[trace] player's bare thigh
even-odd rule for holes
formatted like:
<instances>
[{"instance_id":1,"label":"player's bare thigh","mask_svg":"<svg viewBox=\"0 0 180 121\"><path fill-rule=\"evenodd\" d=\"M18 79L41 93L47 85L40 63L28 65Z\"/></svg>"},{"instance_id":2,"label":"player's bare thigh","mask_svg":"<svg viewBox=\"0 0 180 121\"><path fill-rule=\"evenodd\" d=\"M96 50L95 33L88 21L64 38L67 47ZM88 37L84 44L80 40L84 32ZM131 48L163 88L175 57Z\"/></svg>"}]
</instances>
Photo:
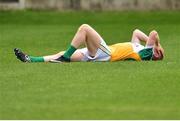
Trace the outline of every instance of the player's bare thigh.
<instances>
[{"instance_id":1,"label":"player's bare thigh","mask_svg":"<svg viewBox=\"0 0 180 121\"><path fill-rule=\"evenodd\" d=\"M95 56L99 47L100 47L100 43L102 39L103 41L103 38L98 34L99 33L95 31L97 30L95 30L90 26L86 24L82 25L83 28L81 29L85 29L85 30L87 34L87 36L86 45L90 55L93 56Z\"/></svg>"}]
</instances>

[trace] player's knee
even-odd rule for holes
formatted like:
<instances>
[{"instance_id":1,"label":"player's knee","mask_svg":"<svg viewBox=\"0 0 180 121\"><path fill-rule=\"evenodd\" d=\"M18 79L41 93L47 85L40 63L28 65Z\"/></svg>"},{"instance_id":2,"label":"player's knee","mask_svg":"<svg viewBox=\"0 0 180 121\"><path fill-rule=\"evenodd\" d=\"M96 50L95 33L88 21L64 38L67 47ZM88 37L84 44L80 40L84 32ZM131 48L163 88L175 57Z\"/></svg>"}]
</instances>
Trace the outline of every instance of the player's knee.
<instances>
[{"instance_id":1,"label":"player's knee","mask_svg":"<svg viewBox=\"0 0 180 121\"><path fill-rule=\"evenodd\" d=\"M86 31L91 27L87 24L83 24L79 27L79 31Z\"/></svg>"}]
</instances>

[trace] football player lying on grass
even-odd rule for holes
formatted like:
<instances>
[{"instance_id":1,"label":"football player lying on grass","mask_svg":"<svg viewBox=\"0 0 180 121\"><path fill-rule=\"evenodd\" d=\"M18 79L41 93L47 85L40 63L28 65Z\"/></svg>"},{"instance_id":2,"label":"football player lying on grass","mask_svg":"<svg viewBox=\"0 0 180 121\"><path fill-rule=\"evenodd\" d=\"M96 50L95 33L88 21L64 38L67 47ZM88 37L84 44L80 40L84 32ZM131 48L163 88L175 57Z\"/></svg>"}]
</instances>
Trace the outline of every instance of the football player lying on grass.
<instances>
[{"instance_id":1,"label":"football player lying on grass","mask_svg":"<svg viewBox=\"0 0 180 121\"><path fill-rule=\"evenodd\" d=\"M133 60L140 61L159 60L163 60L164 56L164 50L161 45L159 40L159 36L157 32L155 31L150 32L149 36L148 36L139 30L137 28L133 33L131 42L120 43L109 46L107 45L106 44L102 37L90 26L86 24L82 24L79 28L71 43L69 47L66 51L63 51L53 55L38 57L31 56L24 53L19 49L17 48L14 49L15 54L20 61L25 62L53 62L57 63L64 62L86 62L91 61L95 62L100 61L109 61L113 62L116 61ZM78 49L81 45L85 45L87 47L82 49ZM141 45L141 41L146 43L146 45L145 46Z\"/></svg>"}]
</instances>

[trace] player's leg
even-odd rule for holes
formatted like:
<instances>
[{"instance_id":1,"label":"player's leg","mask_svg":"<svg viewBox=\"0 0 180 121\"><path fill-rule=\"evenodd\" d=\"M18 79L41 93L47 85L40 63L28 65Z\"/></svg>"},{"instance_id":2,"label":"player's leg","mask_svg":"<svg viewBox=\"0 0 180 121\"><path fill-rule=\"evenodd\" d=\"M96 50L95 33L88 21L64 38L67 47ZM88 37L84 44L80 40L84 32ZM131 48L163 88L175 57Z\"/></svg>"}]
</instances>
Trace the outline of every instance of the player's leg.
<instances>
[{"instance_id":1,"label":"player's leg","mask_svg":"<svg viewBox=\"0 0 180 121\"><path fill-rule=\"evenodd\" d=\"M71 45L72 45L77 48L79 48L80 45L85 44L87 46L90 56L95 56L96 53L98 48L100 47L100 42L102 39L102 38L93 28L86 24L83 24L79 29L76 35L72 41Z\"/></svg>"},{"instance_id":2,"label":"player's leg","mask_svg":"<svg viewBox=\"0 0 180 121\"><path fill-rule=\"evenodd\" d=\"M84 25L81 25L73 39L70 46L64 54L64 55L57 59L59 61L70 61L71 57L76 50L82 45L86 45L87 48L90 56L94 57L97 51L100 46L100 41L101 43L102 38L93 28L86 24L82 24Z\"/></svg>"},{"instance_id":3,"label":"player's leg","mask_svg":"<svg viewBox=\"0 0 180 121\"><path fill-rule=\"evenodd\" d=\"M60 52L56 54L47 56L31 56L26 54L19 49L17 48L15 48L14 51L17 58L23 62L48 62L52 59L56 59L64 54L64 52Z\"/></svg>"},{"instance_id":4,"label":"player's leg","mask_svg":"<svg viewBox=\"0 0 180 121\"><path fill-rule=\"evenodd\" d=\"M47 62L51 62L49 61L54 60L64 55L65 51L63 51L56 54L47 56L45 56L43 57L46 63ZM71 61L76 62L81 61L84 56L80 51L75 51L71 57Z\"/></svg>"},{"instance_id":5,"label":"player's leg","mask_svg":"<svg viewBox=\"0 0 180 121\"><path fill-rule=\"evenodd\" d=\"M83 58L83 54L78 51L76 51L78 47L84 44L87 46L89 54L93 57L96 53L98 48L99 48L102 38L93 28L86 24L83 24L78 30L72 41L70 46L67 50L66 52L61 52L57 54L48 56L41 57L37 57L29 56L25 54L21 51L19 49L15 49L15 54L17 57L19 59L24 62L48 62L48 61L57 59L59 61L60 58L60 61L79 61Z\"/></svg>"},{"instance_id":6,"label":"player's leg","mask_svg":"<svg viewBox=\"0 0 180 121\"><path fill-rule=\"evenodd\" d=\"M43 56L30 56L22 52L20 49L16 48L17 49L14 49L16 57L23 62L48 62L50 61L58 58L64 54L64 51L58 53L53 55ZM81 61L84 56L83 54L78 51L77 51L72 55L71 60L74 61Z\"/></svg>"},{"instance_id":7,"label":"player's leg","mask_svg":"<svg viewBox=\"0 0 180 121\"><path fill-rule=\"evenodd\" d=\"M43 57L45 62L48 62L53 59L57 59L58 58L64 54L64 51L58 53L57 54L45 56Z\"/></svg>"}]
</instances>

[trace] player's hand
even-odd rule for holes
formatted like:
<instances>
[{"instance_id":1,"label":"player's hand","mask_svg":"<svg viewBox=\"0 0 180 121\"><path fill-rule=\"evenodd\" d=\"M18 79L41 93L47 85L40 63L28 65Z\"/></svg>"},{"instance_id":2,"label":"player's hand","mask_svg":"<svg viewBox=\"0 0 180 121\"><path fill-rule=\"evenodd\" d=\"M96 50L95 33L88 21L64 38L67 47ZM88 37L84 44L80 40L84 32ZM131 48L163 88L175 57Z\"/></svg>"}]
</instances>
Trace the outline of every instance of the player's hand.
<instances>
[{"instance_id":1,"label":"player's hand","mask_svg":"<svg viewBox=\"0 0 180 121\"><path fill-rule=\"evenodd\" d=\"M155 46L154 51L155 56L164 56L164 50L160 44L158 45L160 46Z\"/></svg>"}]
</instances>

